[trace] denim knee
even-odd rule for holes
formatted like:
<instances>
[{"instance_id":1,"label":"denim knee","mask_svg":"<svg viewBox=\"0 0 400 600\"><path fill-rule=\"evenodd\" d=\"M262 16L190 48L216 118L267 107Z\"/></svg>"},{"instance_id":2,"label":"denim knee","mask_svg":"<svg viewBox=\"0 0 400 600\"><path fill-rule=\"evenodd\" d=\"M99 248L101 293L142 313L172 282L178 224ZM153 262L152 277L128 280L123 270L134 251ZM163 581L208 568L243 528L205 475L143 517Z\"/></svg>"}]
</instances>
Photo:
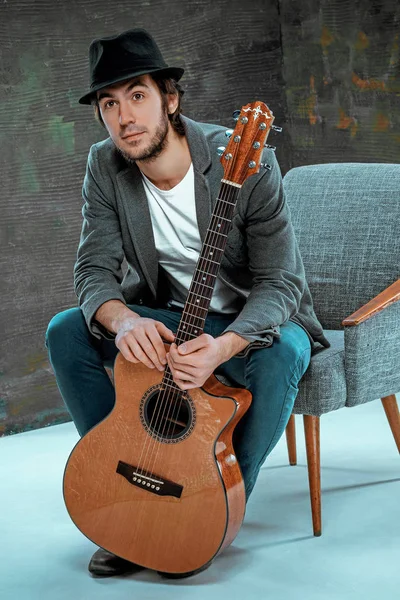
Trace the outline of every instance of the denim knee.
<instances>
[{"instance_id":1,"label":"denim knee","mask_svg":"<svg viewBox=\"0 0 400 600\"><path fill-rule=\"evenodd\" d=\"M87 329L86 323L83 316L82 312L79 307L74 307L62 311L53 316L48 325L45 336L45 346L49 349L49 344L53 345L60 341L66 341L74 331Z\"/></svg>"},{"instance_id":2,"label":"denim knee","mask_svg":"<svg viewBox=\"0 0 400 600\"><path fill-rule=\"evenodd\" d=\"M311 344L307 334L298 324L288 320L282 327L281 325L282 334L280 339L274 340L274 346L273 353L275 360L279 362L283 365L288 365L291 370L300 363L307 362L307 357L310 357L311 353Z\"/></svg>"}]
</instances>

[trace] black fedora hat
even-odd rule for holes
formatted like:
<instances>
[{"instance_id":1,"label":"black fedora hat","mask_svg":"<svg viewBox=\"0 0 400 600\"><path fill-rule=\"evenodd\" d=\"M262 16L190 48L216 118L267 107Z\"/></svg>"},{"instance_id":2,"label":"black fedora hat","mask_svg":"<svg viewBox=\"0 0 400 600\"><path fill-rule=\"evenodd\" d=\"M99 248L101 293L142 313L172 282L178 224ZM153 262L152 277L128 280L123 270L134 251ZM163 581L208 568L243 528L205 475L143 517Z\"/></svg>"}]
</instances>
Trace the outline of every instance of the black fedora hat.
<instances>
[{"instance_id":1,"label":"black fedora hat","mask_svg":"<svg viewBox=\"0 0 400 600\"><path fill-rule=\"evenodd\" d=\"M89 46L90 91L79 99L79 103L90 105L95 92L100 89L136 76L144 74L158 73L173 78L177 81L182 77L185 69L178 67L169 67L165 62L155 41L147 31L141 28L135 28L113 36L93 40Z\"/></svg>"}]
</instances>

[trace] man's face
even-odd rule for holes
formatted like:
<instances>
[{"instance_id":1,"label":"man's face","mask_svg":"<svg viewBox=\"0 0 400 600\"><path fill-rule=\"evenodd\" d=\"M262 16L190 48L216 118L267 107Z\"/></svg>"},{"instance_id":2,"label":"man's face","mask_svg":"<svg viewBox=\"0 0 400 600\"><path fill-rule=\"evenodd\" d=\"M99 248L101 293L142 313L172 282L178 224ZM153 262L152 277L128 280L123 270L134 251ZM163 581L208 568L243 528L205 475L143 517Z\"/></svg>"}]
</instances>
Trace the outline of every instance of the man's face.
<instances>
[{"instance_id":1,"label":"man's face","mask_svg":"<svg viewBox=\"0 0 400 600\"><path fill-rule=\"evenodd\" d=\"M157 85L149 75L142 75L115 85L103 88L97 92L97 96L102 118L112 140L125 159L129 162L154 160L167 147L169 127L168 111L172 112L176 109L177 99L173 96L167 96L168 100L163 99Z\"/></svg>"}]
</instances>

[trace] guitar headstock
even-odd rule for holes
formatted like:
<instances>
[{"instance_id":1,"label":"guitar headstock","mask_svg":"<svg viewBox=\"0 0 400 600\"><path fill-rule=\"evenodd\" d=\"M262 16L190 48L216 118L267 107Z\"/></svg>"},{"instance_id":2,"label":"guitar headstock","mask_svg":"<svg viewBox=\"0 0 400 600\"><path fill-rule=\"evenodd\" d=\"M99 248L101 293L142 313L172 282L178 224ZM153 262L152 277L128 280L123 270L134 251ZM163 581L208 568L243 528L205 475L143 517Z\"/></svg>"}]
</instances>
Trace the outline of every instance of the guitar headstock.
<instances>
[{"instance_id":1,"label":"guitar headstock","mask_svg":"<svg viewBox=\"0 0 400 600\"><path fill-rule=\"evenodd\" d=\"M242 107L238 116L237 123L227 146L221 156L221 161L224 171L224 180L240 185L242 185L247 178L254 174L259 172L262 152L270 130L274 120L273 114L266 104L260 101L256 101L252 103Z\"/></svg>"}]
</instances>

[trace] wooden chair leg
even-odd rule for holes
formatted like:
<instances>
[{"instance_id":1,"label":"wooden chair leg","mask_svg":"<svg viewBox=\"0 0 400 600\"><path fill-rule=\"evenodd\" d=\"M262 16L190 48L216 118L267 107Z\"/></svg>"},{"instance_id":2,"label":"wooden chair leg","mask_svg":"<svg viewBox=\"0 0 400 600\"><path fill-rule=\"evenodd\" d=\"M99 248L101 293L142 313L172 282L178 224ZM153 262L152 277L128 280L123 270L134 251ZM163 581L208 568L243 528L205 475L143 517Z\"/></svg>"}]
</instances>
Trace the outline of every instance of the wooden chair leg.
<instances>
[{"instance_id":1,"label":"wooden chair leg","mask_svg":"<svg viewBox=\"0 0 400 600\"><path fill-rule=\"evenodd\" d=\"M286 437L288 452L289 462L292 467L297 464L296 442L295 419L295 415L292 413L286 427Z\"/></svg>"},{"instance_id":2,"label":"wooden chair leg","mask_svg":"<svg viewBox=\"0 0 400 600\"><path fill-rule=\"evenodd\" d=\"M321 519L321 492L320 469L320 421L319 417L308 415L303 415L306 449L307 454L308 470L312 517L314 536L320 536L322 532Z\"/></svg>"},{"instance_id":3,"label":"wooden chair leg","mask_svg":"<svg viewBox=\"0 0 400 600\"><path fill-rule=\"evenodd\" d=\"M400 452L400 415L396 397L395 395L389 395L389 396L381 398L381 401L383 405L389 424L399 452Z\"/></svg>"}]
</instances>

